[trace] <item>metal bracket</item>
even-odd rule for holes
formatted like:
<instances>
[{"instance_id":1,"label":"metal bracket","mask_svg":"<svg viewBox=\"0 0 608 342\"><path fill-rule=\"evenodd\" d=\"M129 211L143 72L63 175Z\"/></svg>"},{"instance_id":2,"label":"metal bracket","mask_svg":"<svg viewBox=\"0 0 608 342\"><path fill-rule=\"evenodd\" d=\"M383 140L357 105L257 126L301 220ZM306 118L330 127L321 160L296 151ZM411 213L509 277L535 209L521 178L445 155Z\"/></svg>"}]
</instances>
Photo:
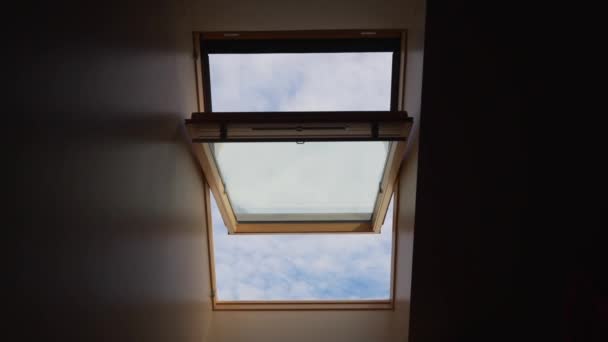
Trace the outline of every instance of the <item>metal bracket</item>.
<instances>
[{"instance_id":1,"label":"metal bracket","mask_svg":"<svg viewBox=\"0 0 608 342\"><path fill-rule=\"evenodd\" d=\"M379 135L379 127L378 122L374 122L371 124L371 128L372 138L377 139Z\"/></svg>"},{"instance_id":2,"label":"metal bracket","mask_svg":"<svg viewBox=\"0 0 608 342\"><path fill-rule=\"evenodd\" d=\"M225 123L221 123L220 126L220 139L225 140L227 137L227 128Z\"/></svg>"}]
</instances>

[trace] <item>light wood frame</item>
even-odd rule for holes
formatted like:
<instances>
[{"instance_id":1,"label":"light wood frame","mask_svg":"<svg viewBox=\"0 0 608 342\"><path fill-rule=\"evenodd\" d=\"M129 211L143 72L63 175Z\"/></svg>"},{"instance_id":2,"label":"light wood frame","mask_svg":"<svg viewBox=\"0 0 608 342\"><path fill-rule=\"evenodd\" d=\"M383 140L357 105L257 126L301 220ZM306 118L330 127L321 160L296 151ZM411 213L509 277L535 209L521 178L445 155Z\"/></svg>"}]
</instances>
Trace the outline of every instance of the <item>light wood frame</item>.
<instances>
[{"instance_id":1,"label":"light wood frame","mask_svg":"<svg viewBox=\"0 0 608 342\"><path fill-rule=\"evenodd\" d=\"M394 310L395 306L395 297L397 273L398 268L397 263L398 229L399 225L398 220L398 210L400 198L398 183L395 185L393 195L392 249L391 252L390 298L387 300L335 300L331 301L319 300L306 300L284 301L268 300L270 301L222 301L217 298L217 292L215 266L213 228L213 221L211 211L210 190L207 183L204 183L204 197L205 213L207 233L207 242L209 257L209 262L212 308L215 311L299 311L314 310L318 311L323 310Z\"/></svg>"},{"instance_id":2,"label":"light wood frame","mask_svg":"<svg viewBox=\"0 0 608 342\"><path fill-rule=\"evenodd\" d=\"M317 127L327 124L335 126L337 122L344 127L350 127L347 134L344 129L333 130L323 127L319 130L278 129L252 134L251 124L289 124L293 127L293 121L285 120L289 113L256 113L256 116L242 115L247 113L203 113L211 108L210 100L205 98L210 94L209 86L205 87L208 71L203 60L207 58L201 52L201 37L208 40L295 39L319 39L400 38L400 47L398 80L393 82L393 87L398 86L396 103L397 109L403 108L403 102L406 32L395 30L343 30L341 31L291 31L269 32L194 32L193 36L197 94L197 102L199 113L195 113L186 123L193 145L193 149L217 203L223 220L230 234L289 233L379 233L388 207L401 162L404 158L408 135L412 126L412 119L404 112L367 112L368 117L360 112L290 113L298 116L298 129L307 124ZM294 222L238 222L232 208L211 149L208 143L224 141L365 141L378 140L394 141L390 149L371 220L364 221ZM236 118L262 118L257 122L239 122ZM214 116L232 119L222 122L209 119ZM320 123L320 117L326 118ZM401 121L394 119L400 116ZM388 119L382 120L383 115ZM275 121L279 118L284 121Z\"/></svg>"}]
</instances>

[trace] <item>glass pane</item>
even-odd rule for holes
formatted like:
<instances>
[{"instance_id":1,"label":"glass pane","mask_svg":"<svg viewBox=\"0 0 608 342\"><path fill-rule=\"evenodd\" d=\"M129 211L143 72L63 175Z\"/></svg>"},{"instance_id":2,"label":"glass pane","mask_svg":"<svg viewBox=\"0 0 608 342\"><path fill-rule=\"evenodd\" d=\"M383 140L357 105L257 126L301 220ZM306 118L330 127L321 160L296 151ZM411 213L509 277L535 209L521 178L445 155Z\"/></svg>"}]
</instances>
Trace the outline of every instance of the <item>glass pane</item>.
<instances>
[{"instance_id":1,"label":"glass pane","mask_svg":"<svg viewBox=\"0 0 608 342\"><path fill-rule=\"evenodd\" d=\"M371 219L390 145L386 142L308 142L301 144L289 142L277 143L214 143L214 155L230 201L238 221L362 221Z\"/></svg>"},{"instance_id":2,"label":"glass pane","mask_svg":"<svg viewBox=\"0 0 608 342\"><path fill-rule=\"evenodd\" d=\"M214 256L217 294L219 301L258 300L375 300L390 299L391 280L393 225L392 202L389 208L380 234L303 234L277 235L271 234L229 235L212 196L212 201L211 206Z\"/></svg>"},{"instance_id":3,"label":"glass pane","mask_svg":"<svg viewBox=\"0 0 608 342\"><path fill-rule=\"evenodd\" d=\"M368 52L364 53L289 53L263 54L209 54L209 60L212 106L213 112L295 111L341 111L390 110L392 59L392 52Z\"/></svg>"}]
</instances>

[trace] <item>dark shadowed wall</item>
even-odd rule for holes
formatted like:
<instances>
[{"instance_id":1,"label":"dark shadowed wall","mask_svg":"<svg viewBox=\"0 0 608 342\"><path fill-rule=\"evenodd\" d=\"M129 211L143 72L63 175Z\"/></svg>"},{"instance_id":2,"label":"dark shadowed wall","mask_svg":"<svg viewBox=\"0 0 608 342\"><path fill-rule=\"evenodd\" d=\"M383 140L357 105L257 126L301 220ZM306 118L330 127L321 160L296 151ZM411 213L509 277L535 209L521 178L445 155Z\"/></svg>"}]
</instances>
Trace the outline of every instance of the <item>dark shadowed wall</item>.
<instances>
[{"instance_id":1,"label":"dark shadowed wall","mask_svg":"<svg viewBox=\"0 0 608 342\"><path fill-rule=\"evenodd\" d=\"M535 339L528 331L533 314L525 304L532 298L525 297L526 290L534 288L534 283L527 272L524 241L530 232L522 229L527 198L526 169L526 146L524 140L523 114L529 110L524 99L527 94L526 83L530 75L520 68L525 30L512 14L524 8L516 6L478 5L459 2L445 3L429 0L425 41L424 76L422 91L420 152L416 212L416 237L414 245L410 331L410 341L453 341L470 340L507 341Z\"/></svg>"},{"instance_id":2,"label":"dark shadowed wall","mask_svg":"<svg viewBox=\"0 0 608 342\"><path fill-rule=\"evenodd\" d=\"M13 51L17 54L15 97L19 115L14 136L18 146L16 165L17 217L19 223L18 266L15 278L19 293L19 319L28 324L17 332L23 337L44 336L53 340L96 340L201 341L205 339L209 321L209 280L201 174L190 153L181 123L195 106L189 18L185 1L107 2L96 4L56 2L28 9L29 29L14 41Z\"/></svg>"}]
</instances>

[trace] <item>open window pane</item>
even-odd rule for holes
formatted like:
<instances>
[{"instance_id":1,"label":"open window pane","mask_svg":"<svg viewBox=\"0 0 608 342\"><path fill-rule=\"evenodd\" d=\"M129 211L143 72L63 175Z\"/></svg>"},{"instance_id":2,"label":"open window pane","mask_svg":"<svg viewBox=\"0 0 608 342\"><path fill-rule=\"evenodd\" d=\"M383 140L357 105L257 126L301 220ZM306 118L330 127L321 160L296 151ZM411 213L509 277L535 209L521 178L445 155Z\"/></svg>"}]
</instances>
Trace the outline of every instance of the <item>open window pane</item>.
<instances>
[{"instance_id":1,"label":"open window pane","mask_svg":"<svg viewBox=\"0 0 608 342\"><path fill-rule=\"evenodd\" d=\"M349 52L347 53L261 53L239 54L209 54L209 65L212 107L214 112L304 111L343 111L390 110L393 52Z\"/></svg>"},{"instance_id":2,"label":"open window pane","mask_svg":"<svg viewBox=\"0 0 608 342\"><path fill-rule=\"evenodd\" d=\"M391 203L380 234L341 234L237 235L229 235L218 210L216 203L212 199L211 204L216 294L218 301L315 300L387 300L391 298L392 265L393 211Z\"/></svg>"},{"instance_id":3,"label":"open window pane","mask_svg":"<svg viewBox=\"0 0 608 342\"><path fill-rule=\"evenodd\" d=\"M366 221L371 219L378 194L391 142L367 141L365 142L308 142L301 144L290 142L258 143L219 143L213 144L214 157L237 221L242 222L303 221Z\"/></svg>"},{"instance_id":4,"label":"open window pane","mask_svg":"<svg viewBox=\"0 0 608 342\"><path fill-rule=\"evenodd\" d=\"M229 234L286 233L379 233L387 210L412 123L406 112L399 109L400 93L403 33L396 31L339 31L326 36L314 31L274 32L204 33L200 34L200 58L196 62L201 71L196 83L202 85L197 94L199 109L186 123L194 144L193 150L201 166Z\"/></svg>"}]
</instances>

